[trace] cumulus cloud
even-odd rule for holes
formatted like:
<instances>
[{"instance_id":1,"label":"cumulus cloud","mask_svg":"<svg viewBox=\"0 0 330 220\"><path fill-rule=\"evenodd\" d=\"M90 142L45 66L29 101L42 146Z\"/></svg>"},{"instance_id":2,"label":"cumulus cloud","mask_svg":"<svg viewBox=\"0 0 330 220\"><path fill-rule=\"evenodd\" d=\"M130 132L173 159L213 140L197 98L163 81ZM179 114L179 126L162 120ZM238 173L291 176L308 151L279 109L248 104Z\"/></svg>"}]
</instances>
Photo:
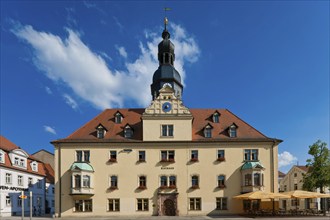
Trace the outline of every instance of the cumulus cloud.
<instances>
[{"instance_id":1,"label":"cumulus cloud","mask_svg":"<svg viewBox=\"0 0 330 220\"><path fill-rule=\"evenodd\" d=\"M132 101L141 106L147 106L151 101L150 86L152 82L152 75L158 66L157 53L157 45L161 40L160 33L156 33L151 31L146 31L144 42L138 42L140 55L135 60L131 61L125 60L125 67L121 71L107 64L104 58L104 54L96 53L82 41L79 34L71 29L67 29L68 36L64 39L54 34L36 30L29 25L15 27L12 31L16 36L31 45L34 51L33 61L36 67L47 75L46 76L55 82L63 83L73 91L73 95L92 104L96 108L100 109L118 107L123 107L125 101ZM193 37L188 34L185 29L178 25L171 24L172 41L175 45L176 49L175 51L176 55L175 66L180 73L184 84L185 75L184 64L196 62L200 53L198 46ZM66 93L64 97L66 101L72 108L76 109L79 105ZM122 55L125 59L128 55L123 46ZM111 60L111 57L105 59Z\"/></svg>"},{"instance_id":2,"label":"cumulus cloud","mask_svg":"<svg viewBox=\"0 0 330 220\"><path fill-rule=\"evenodd\" d=\"M116 48L121 56L125 58L127 58L127 56L128 56L125 48L123 47L116 46Z\"/></svg>"},{"instance_id":3,"label":"cumulus cloud","mask_svg":"<svg viewBox=\"0 0 330 220\"><path fill-rule=\"evenodd\" d=\"M76 101L69 95L68 94L64 94L63 96L65 100L65 101L72 109L76 110L78 109L78 105Z\"/></svg>"},{"instance_id":4,"label":"cumulus cloud","mask_svg":"<svg viewBox=\"0 0 330 220\"><path fill-rule=\"evenodd\" d=\"M56 135L57 134L54 128L53 128L49 126L45 125L43 126L45 131L52 134Z\"/></svg>"},{"instance_id":5,"label":"cumulus cloud","mask_svg":"<svg viewBox=\"0 0 330 220\"><path fill-rule=\"evenodd\" d=\"M279 154L278 155L278 164L279 168L282 167L293 164L293 163L297 161L297 160L298 159L289 152L285 151Z\"/></svg>"},{"instance_id":6,"label":"cumulus cloud","mask_svg":"<svg viewBox=\"0 0 330 220\"><path fill-rule=\"evenodd\" d=\"M45 87L46 92L51 95L52 94L53 94L52 90L48 87Z\"/></svg>"}]
</instances>

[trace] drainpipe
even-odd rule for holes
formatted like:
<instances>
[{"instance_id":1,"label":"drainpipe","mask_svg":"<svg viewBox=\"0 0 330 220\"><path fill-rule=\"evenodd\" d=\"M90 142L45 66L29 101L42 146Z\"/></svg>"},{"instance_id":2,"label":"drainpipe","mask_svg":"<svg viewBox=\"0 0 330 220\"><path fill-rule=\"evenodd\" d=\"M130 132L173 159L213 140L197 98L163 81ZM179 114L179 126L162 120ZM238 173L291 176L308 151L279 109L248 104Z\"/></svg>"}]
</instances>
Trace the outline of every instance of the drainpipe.
<instances>
[{"instance_id":1,"label":"drainpipe","mask_svg":"<svg viewBox=\"0 0 330 220\"><path fill-rule=\"evenodd\" d=\"M275 192L275 187L274 174L275 170L274 165L275 167L274 160L274 151L273 149L276 143L274 139L273 142L272 146L270 150L271 150L271 174L272 183L273 183L271 187L272 187L271 190L271 192Z\"/></svg>"}]
</instances>

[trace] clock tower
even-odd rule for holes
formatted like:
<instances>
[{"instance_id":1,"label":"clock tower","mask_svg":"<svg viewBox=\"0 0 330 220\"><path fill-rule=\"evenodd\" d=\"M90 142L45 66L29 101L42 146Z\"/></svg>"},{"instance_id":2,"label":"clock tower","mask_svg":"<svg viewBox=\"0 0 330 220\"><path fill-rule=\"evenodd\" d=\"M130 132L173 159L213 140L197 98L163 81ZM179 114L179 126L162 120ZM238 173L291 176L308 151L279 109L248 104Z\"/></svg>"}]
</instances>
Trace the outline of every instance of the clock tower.
<instances>
[{"instance_id":1,"label":"clock tower","mask_svg":"<svg viewBox=\"0 0 330 220\"><path fill-rule=\"evenodd\" d=\"M154 101L159 95L159 91L165 84L169 85L173 88L175 96L179 99L182 97L183 87L181 83L181 77L179 73L174 66L175 55L174 50L174 44L170 40L170 34L167 29L168 20L165 16L164 23L165 26L162 35L163 40L159 43L158 48L158 53L159 67L155 72L153 76L153 81L151 85L151 94Z\"/></svg>"}]
</instances>

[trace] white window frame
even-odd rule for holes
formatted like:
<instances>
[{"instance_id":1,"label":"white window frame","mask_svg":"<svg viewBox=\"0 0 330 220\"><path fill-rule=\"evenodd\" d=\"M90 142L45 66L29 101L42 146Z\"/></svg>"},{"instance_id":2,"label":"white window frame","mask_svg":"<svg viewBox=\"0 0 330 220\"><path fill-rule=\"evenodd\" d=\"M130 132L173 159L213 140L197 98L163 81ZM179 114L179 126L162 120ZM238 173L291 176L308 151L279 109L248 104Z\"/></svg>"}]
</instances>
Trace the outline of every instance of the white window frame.
<instances>
[{"instance_id":1,"label":"white window frame","mask_svg":"<svg viewBox=\"0 0 330 220\"><path fill-rule=\"evenodd\" d=\"M193 197L189 198L189 203L188 208L189 206L189 211L201 211L202 209L202 198L200 197ZM200 207L201 208L197 209L197 200L199 200L199 204L200 203L199 205ZM193 207L191 207L191 201L193 201Z\"/></svg>"},{"instance_id":2,"label":"white window frame","mask_svg":"<svg viewBox=\"0 0 330 220\"><path fill-rule=\"evenodd\" d=\"M174 137L174 125L172 124L162 124L161 127L161 137Z\"/></svg>"},{"instance_id":3,"label":"white window frame","mask_svg":"<svg viewBox=\"0 0 330 220\"><path fill-rule=\"evenodd\" d=\"M5 163L5 152L0 149L0 163Z\"/></svg>"},{"instance_id":4,"label":"white window frame","mask_svg":"<svg viewBox=\"0 0 330 220\"><path fill-rule=\"evenodd\" d=\"M120 212L120 199L118 198L108 198L107 209L108 212ZM115 208L117 208L116 205L117 203L118 205L118 209ZM110 202L111 200L111 204ZM110 207L111 205L111 209Z\"/></svg>"},{"instance_id":5,"label":"white window frame","mask_svg":"<svg viewBox=\"0 0 330 220\"><path fill-rule=\"evenodd\" d=\"M226 197L216 197L216 210L228 210L228 198ZM226 204L224 209L223 205L223 201L224 199ZM219 203L219 207L218 205Z\"/></svg>"},{"instance_id":6,"label":"white window frame","mask_svg":"<svg viewBox=\"0 0 330 220\"><path fill-rule=\"evenodd\" d=\"M6 173L6 179L5 183L8 184L12 184L12 174L10 173Z\"/></svg>"},{"instance_id":7,"label":"white window frame","mask_svg":"<svg viewBox=\"0 0 330 220\"><path fill-rule=\"evenodd\" d=\"M136 206L137 204L136 210L140 212L145 211L149 211L149 199L147 198L137 198L137 202ZM139 209L139 204L141 204L141 209Z\"/></svg>"},{"instance_id":8,"label":"white window frame","mask_svg":"<svg viewBox=\"0 0 330 220\"><path fill-rule=\"evenodd\" d=\"M24 182L24 179L22 175L18 175L17 180L17 185L19 186L23 186Z\"/></svg>"}]
</instances>

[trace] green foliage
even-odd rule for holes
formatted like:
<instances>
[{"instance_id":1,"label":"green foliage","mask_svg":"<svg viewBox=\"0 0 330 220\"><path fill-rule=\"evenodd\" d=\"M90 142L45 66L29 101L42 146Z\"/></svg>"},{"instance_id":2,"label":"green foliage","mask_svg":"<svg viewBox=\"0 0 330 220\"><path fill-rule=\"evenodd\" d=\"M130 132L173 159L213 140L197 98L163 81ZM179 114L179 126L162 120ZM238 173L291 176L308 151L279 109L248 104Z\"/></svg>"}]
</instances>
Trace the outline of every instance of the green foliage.
<instances>
[{"instance_id":1,"label":"green foliage","mask_svg":"<svg viewBox=\"0 0 330 220\"><path fill-rule=\"evenodd\" d=\"M303 184L303 188L307 190L313 190L319 187L322 193L324 189L324 187L330 187L330 152L328 148L326 143L321 141L321 140L316 141L313 145L309 146L309 150L308 153L313 157L309 159L307 159L307 167L309 167L309 169L306 175L304 175Z\"/></svg>"}]
</instances>

